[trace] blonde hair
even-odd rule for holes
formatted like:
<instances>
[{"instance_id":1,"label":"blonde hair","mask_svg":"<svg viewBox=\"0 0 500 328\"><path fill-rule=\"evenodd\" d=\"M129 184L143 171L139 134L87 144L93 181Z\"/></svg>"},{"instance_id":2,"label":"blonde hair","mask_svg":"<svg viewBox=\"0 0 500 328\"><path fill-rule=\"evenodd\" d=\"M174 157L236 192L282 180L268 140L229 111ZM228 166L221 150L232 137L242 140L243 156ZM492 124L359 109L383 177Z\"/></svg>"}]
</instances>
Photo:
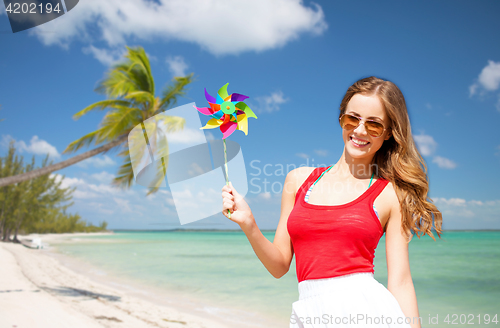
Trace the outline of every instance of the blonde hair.
<instances>
[{"instance_id":1,"label":"blonde hair","mask_svg":"<svg viewBox=\"0 0 500 328\"><path fill-rule=\"evenodd\" d=\"M398 87L392 82L371 76L358 81L349 87L340 105L340 111L339 118L345 113L347 105L353 96L358 93L369 96L374 95L378 96L384 106L387 115L390 119L391 123L389 128L392 133L391 137L385 141L374 157L373 162L377 167L379 176L391 182L394 187L399 200L402 218L402 228L408 237L412 231L420 238L419 233L428 235L435 240L432 230L434 221L434 228L440 239L442 224L442 214L428 197L429 186L427 174L427 168L424 160L416 147L411 131L410 123L404 96Z\"/></svg>"}]
</instances>

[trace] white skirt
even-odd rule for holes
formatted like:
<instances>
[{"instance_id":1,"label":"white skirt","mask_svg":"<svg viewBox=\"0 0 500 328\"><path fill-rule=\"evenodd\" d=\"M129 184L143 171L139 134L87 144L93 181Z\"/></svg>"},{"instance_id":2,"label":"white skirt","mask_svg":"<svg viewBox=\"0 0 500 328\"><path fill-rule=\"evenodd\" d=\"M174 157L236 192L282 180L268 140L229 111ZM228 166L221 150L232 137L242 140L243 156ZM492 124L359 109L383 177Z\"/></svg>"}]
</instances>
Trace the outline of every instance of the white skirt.
<instances>
[{"instance_id":1,"label":"white skirt","mask_svg":"<svg viewBox=\"0 0 500 328\"><path fill-rule=\"evenodd\" d=\"M357 273L324 279L314 279L301 281L298 285L300 299L292 304L292 313L290 319L290 328L321 328L344 327L387 327L410 328L411 318L406 318L397 300L386 287L374 279L373 273Z\"/></svg>"}]
</instances>

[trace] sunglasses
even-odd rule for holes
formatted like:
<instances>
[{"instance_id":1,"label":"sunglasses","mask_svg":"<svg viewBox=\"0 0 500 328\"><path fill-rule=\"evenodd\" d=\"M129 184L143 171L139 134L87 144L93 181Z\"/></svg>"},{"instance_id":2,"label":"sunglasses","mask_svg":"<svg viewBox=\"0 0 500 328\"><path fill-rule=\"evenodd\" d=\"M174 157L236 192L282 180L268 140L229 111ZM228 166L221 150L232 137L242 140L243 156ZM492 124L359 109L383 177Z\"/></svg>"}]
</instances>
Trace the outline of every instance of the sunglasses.
<instances>
[{"instance_id":1,"label":"sunglasses","mask_svg":"<svg viewBox=\"0 0 500 328\"><path fill-rule=\"evenodd\" d=\"M371 120L367 120L364 122L362 122L362 118L349 114L343 114L340 118L340 124L343 129L348 131L355 129L362 123L364 124L366 130L369 135L376 138L381 137L386 129L383 124L376 121Z\"/></svg>"}]
</instances>

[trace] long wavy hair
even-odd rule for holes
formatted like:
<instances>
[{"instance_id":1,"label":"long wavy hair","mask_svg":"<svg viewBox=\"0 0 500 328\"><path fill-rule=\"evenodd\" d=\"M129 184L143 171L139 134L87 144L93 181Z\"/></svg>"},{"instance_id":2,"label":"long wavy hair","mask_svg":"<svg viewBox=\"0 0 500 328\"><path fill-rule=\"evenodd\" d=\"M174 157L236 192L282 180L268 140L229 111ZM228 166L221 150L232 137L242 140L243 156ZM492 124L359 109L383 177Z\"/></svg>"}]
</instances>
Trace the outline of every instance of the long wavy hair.
<instances>
[{"instance_id":1,"label":"long wavy hair","mask_svg":"<svg viewBox=\"0 0 500 328\"><path fill-rule=\"evenodd\" d=\"M442 214L428 197L429 185L427 174L427 168L425 162L417 148L412 135L410 123L404 96L398 87L392 82L371 76L360 80L349 87L340 105L340 111L339 118L345 113L347 105L353 96L358 93L368 96L376 95L380 99L391 122L390 127L393 136L386 140L374 156L373 163L377 166L379 176L391 182L394 187L399 200L402 217L402 228L408 237L411 233L417 234L418 238L426 234L435 240L432 230L434 220L434 229L440 239L442 231Z\"/></svg>"}]
</instances>

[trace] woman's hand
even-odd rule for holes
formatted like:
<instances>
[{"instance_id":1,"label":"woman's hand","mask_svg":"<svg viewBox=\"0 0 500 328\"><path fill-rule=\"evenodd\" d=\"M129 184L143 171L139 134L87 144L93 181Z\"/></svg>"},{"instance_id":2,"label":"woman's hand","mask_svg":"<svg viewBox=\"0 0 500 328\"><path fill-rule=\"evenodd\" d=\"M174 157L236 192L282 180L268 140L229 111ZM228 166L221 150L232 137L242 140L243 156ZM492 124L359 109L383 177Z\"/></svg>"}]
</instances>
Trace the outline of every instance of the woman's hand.
<instances>
[{"instance_id":1,"label":"woman's hand","mask_svg":"<svg viewBox=\"0 0 500 328\"><path fill-rule=\"evenodd\" d=\"M253 215L250 208L242 196L236 191L231 182L229 182L229 186L225 185L222 189L223 207L222 214L239 225L251 223L254 219ZM232 212L229 218L228 209Z\"/></svg>"}]
</instances>

